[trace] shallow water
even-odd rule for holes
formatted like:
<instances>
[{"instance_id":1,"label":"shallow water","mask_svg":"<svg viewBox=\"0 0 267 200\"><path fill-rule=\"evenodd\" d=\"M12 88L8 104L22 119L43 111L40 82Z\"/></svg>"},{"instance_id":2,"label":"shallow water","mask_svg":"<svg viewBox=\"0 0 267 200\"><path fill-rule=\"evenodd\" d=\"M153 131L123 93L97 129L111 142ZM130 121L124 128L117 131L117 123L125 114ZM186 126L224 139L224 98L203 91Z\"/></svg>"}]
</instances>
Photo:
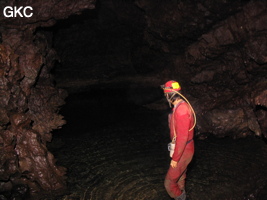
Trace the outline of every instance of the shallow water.
<instances>
[{"instance_id":1,"label":"shallow water","mask_svg":"<svg viewBox=\"0 0 267 200\"><path fill-rule=\"evenodd\" d=\"M58 160L58 164L67 168L69 194L59 199L99 200L170 200L163 186L165 174L169 166L170 159L167 152L168 134L166 112L150 110L144 107L127 104L116 97L109 96L108 101L105 95L96 99L92 93L83 93L70 96L67 100L67 105L62 109L62 113L68 122L61 130L54 132L54 139L48 146ZM187 200L220 200L267 199L267 146L263 140L253 137L236 140L229 138L219 139L211 136L204 140L195 139L195 153L194 158L188 169L186 182Z\"/></svg>"}]
</instances>

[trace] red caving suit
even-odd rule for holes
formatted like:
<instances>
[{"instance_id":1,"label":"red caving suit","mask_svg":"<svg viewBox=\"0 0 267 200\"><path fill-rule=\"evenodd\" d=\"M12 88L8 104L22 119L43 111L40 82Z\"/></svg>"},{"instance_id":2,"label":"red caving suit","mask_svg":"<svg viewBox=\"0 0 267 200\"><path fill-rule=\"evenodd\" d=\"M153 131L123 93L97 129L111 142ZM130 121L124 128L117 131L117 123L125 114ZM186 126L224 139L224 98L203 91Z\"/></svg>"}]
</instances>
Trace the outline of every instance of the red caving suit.
<instances>
[{"instance_id":1,"label":"red caving suit","mask_svg":"<svg viewBox=\"0 0 267 200\"><path fill-rule=\"evenodd\" d=\"M186 170L188 165L191 161L194 153L194 142L193 140L194 130L188 131L194 125L194 119L192 111L189 106L186 102L182 101L175 106L173 110L173 113L169 115L169 120L170 134L171 140L174 136L174 127L176 132L176 143L174 152L172 158L173 161L177 161L178 163L177 167L173 168L170 166L166 176L164 184L167 191L169 195L173 198L180 196L182 192L181 190L185 190L184 189L186 174Z\"/></svg>"}]
</instances>

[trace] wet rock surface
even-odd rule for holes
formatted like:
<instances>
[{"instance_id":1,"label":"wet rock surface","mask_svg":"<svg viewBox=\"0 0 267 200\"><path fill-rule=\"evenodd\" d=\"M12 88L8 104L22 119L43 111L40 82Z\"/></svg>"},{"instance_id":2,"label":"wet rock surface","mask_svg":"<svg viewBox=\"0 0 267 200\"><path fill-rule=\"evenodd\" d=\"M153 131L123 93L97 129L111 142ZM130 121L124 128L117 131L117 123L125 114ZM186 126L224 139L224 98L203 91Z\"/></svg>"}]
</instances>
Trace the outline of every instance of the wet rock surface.
<instances>
[{"instance_id":1,"label":"wet rock surface","mask_svg":"<svg viewBox=\"0 0 267 200\"><path fill-rule=\"evenodd\" d=\"M55 161L54 156L46 149L46 142L51 141L51 131L61 127L65 122L62 116L58 114L59 107L63 105L66 95L66 91L56 88L51 71L58 57L49 40L44 33L36 31L39 27L52 26L57 20L68 17L69 15L80 12L85 9L90 9L94 8L94 1L33 1L29 0L23 1L9 0L11 1L0 1L0 8L1 12L0 19L1 40L0 49L0 111L1 115L0 120L0 199L33 199L35 200L47 195L52 199L56 195L64 194L66 187L65 168L55 165ZM8 8L10 13L14 8L14 16L20 12L25 6L30 6L33 11L32 17L8 17L4 16L4 9Z\"/></svg>"},{"instance_id":2,"label":"wet rock surface","mask_svg":"<svg viewBox=\"0 0 267 200\"><path fill-rule=\"evenodd\" d=\"M129 199L136 200L157 200L170 199L165 191L163 183L170 161L166 146L169 141L166 120L166 110L150 110L145 107L128 104L123 97L121 91L107 91L94 91L77 94L72 94L67 99L67 105L62 109L68 123L62 129L54 133L54 140L49 144L49 148L58 160L58 164L68 168L67 172L69 193L60 199L121 200ZM267 145L263 140L253 137L235 140L230 138L221 139L211 136L204 140L196 139L196 150L194 158L189 167L186 186L188 199L195 200L209 199L213 200L240 199L267 199L267 174L266 170L267 162Z\"/></svg>"},{"instance_id":3,"label":"wet rock surface","mask_svg":"<svg viewBox=\"0 0 267 200\"><path fill-rule=\"evenodd\" d=\"M44 38L40 35L36 35L35 40L38 45L33 42L29 31L17 31L13 29L2 34L3 38L3 42L1 45L1 61L0 63L1 67L0 83L1 91L0 100L1 104L0 135L0 193L9 198L13 198L16 193L14 190L21 188L21 196L25 197L34 196L34 198L46 191L62 194L65 187L65 172L64 168L55 166L55 161L53 155L47 151L46 142L51 141L51 130L61 127L65 122L57 112L59 107L64 104L64 99L66 96L66 92L60 89L54 88L52 77L48 74L53 65L55 52L51 49ZM45 55L40 54L41 50ZM17 42L23 40L24 43ZM39 41L43 39L43 43Z\"/></svg>"}]
</instances>

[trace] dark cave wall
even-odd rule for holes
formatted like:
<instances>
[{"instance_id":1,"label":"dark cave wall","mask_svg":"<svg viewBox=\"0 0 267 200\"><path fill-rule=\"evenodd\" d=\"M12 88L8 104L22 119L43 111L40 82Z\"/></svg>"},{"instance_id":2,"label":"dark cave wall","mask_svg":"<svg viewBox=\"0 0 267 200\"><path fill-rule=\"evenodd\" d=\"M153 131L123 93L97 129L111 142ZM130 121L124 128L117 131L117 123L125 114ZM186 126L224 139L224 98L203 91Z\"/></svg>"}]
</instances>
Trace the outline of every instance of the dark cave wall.
<instances>
[{"instance_id":1,"label":"dark cave wall","mask_svg":"<svg viewBox=\"0 0 267 200\"><path fill-rule=\"evenodd\" d=\"M65 169L56 166L55 161L52 154L47 151L45 143L51 140L51 131L61 126L65 123L62 116L58 114L58 107L64 104L64 99L66 95L64 91L54 88L52 84L48 73L55 59L55 52L51 50L43 38L39 38L37 35L33 37L28 31L21 32L13 30L11 31L6 30L2 35L3 42L1 46L1 67L2 71L1 82L2 80L1 89L2 93L1 100L1 130L0 134L1 142L1 186L1 190L6 191L10 190L17 185L27 185L31 192L35 193L43 189L48 191L62 189L64 186L64 179Z\"/></svg>"},{"instance_id":2,"label":"dark cave wall","mask_svg":"<svg viewBox=\"0 0 267 200\"><path fill-rule=\"evenodd\" d=\"M39 31L36 31L38 27L44 27L53 25L57 19L65 18L72 14L78 13L85 9L94 8L94 1L22 1L13 1L5 2L1 1L1 12L5 6L33 6L33 16L30 18L6 18L0 14L1 33L0 56L0 88L1 86L0 106L0 193L11 199L17 198L36 199L47 196L51 199L55 196L66 192L66 185L65 168L57 166L54 156L47 150L46 143L52 140L51 130L60 128L65 122L59 112L60 107L65 103L64 100L67 96L66 91L56 88L51 71L58 59L56 52L51 47L51 43L46 35Z\"/></svg>"},{"instance_id":3,"label":"dark cave wall","mask_svg":"<svg viewBox=\"0 0 267 200\"><path fill-rule=\"evenodd\" d=\"M265 116L265 121L258 118L255 109L258 104L266 108L266 88L267 84L266 79L267 66L266 53L267 48L266 35L266 30L267 26L266 21L266 2L259 1L249 3L243 7L242 11L234 15L219 23L208 32L199 37L197 42L189 46L185 54L186 58L185 62L191 69L198 65L198 71L194 73L190 80L198 86L192 90L192 94L196 97L203 96L199 99L205 111L198 117L210 122L209 127L202 126L200 130L205 131L213 130L214 133L223 135L226 132L231 132L238 136L243 136L249 134L263 135L267 136L266 129L266 111L262 110ZM208 95L212 97L208 99Z\"/></svg>"},{"instance_id":4,"label":"dark cave wall","mask_svg":"<svg viewBox=\"0 0 267 200\"><path fill-rule=\"evenodd\" d=\"M266 1L199 1L195 4L189 1L177 3L173 1L166 5L162 0L160 6L155 6L152 1L138 1L137 5L141 7L144 11L146 16L147 26L145 32L146 41L148 41L152 48L156 48L171 57L171 61L167 68L171 71L162 79L167 81L170 77L179 81L184 88L186 96L188 96L196 110L198 120L197 127L197 133L212 133L218 136L222 136L229 135L233 137L243 137L251 134L267 136L266 129L266 88L267 84L266 79L266 54L267 50L266 33Z\"/></svg>"}]
</instances>

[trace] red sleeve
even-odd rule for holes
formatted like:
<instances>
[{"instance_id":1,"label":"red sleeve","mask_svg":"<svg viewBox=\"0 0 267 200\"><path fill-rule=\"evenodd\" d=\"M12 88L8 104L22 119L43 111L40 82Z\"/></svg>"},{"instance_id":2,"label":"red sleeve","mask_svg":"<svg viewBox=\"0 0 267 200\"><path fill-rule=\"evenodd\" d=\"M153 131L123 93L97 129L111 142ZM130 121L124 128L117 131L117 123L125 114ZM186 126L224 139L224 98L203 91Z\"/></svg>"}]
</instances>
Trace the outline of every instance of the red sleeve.
<instances>
[{"instance_id":1,"label":"red sleeve","mask_svg":"<svg viewBox=\"0 0 267 200\"><path fill-rule=\"evenodd\" d=\"M176 143L174 153L171 159L178 162L180 159L183 153L187 143L189 135L189 130L191 127L190 128L192 118L191 113L189 106L185 103L183 103L179 105L179 107L175 110L174 117L174 126L176 133Z\"/></svg>"}]
</instances>

